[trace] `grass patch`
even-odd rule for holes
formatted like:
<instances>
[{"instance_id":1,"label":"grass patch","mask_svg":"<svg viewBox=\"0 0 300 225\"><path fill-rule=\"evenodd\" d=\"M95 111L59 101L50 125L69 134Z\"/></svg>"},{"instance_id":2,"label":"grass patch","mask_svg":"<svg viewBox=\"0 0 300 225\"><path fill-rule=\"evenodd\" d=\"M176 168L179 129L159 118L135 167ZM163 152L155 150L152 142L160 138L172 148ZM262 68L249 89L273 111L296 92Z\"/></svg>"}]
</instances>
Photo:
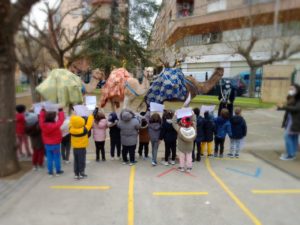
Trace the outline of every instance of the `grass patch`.
<instances>
[{"instance_id":1,"label":"grass patch","mask_svg":"<svg viewBox=\"0 0 300 225\"><path fill-rule=\"evenodd\" d=\"M262 102L261 99L257 98L238 97L235 100L234 105L243 108L270 108L274 106L276 104L274 103L270 103ZM205 104L211 104L218 105L219 103L218 96L213 96L201 95L197 95L192 101L192 103Z\"/></svg>"},{"instance_id":2,"label":"grass patch","mask_svg":"<svg viewBox=\"0 0 300 225\"><path fill-rule=\"evenodd\" d=\"M16 93L21 93L25 92L29 90L29 85L25 84L26 85L22 84L19 84L21 85L16 85L15 90Z\"/></svg>"}]
</instances>

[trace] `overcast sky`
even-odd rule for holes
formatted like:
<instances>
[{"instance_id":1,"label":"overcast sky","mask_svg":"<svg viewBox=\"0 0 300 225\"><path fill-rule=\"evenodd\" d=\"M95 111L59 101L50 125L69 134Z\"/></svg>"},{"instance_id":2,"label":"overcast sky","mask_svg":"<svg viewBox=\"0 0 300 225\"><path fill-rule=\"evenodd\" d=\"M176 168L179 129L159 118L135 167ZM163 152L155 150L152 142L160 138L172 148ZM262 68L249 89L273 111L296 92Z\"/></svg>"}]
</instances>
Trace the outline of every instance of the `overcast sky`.
<instances>
[{"instance_id":1,"label":"overcast sky","mask_svg":"<svg viewBox=\"0 0 300 225\"><path fill-rule=\"evenodd\" d=\"M49 0L42 0L42 1L38 3L33 7L30 15L32 19L33 19L38 22L39 26L41 26L42 27L45 22L45 14L40 10L43 9L43 2L50 2L50 6L51 6L57 3L59 1ZM162 0L157 0L155 1L159 4L161 4Z\"/></svg>"}]
</instances>

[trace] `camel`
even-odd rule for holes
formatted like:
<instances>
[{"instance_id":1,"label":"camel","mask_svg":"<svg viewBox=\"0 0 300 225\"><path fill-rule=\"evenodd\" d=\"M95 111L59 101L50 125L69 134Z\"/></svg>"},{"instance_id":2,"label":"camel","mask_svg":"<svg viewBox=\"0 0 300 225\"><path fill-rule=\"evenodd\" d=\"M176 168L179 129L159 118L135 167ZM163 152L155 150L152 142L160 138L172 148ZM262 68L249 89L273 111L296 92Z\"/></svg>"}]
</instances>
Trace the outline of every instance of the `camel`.
<instances>
[{"instance_id":1,"label":"camel","mask_svg":"<svg viewBox=\"0 0 300 225\"><path fill-rule=\"evenodd\" d=\"M149 80L153 73L153 69L148 67L144 72L143 81L141 85L138 80L131 75L125 68L114 69L109 76L102 90L101 103L101 107L105 106L107 102L110 102L112 111L116 113L116 109L120 107L120 103L124 101L123 108L129 108L137 97L145 95L148 90L150 85Z\"/></svg>"},{"instance_id":2,"label":"camel","mask_svg":"<svg viewBox=\"0 0 300 225\"><path fill-rule=\"evenodd\" d=\"M97 68L98 69L96 69L92 71L92 75L89 83L84 83L82 80L82 83L87 94L88 93L92 93L96 88L99 82L105 79L105 75L103 71Z\"/></svg>"},{"instance_id":3,"label":"camel","mask_svg":"<svg viewBox=\"0 0 300 225\"><path fill-rule=\"evenodd\" d=\"M200 94L205 94L209 92L219 81L223 77L224 69L220 67L216 68L210 79L204 82L197 82L196 79L190 76L185 77L180 68L165 68L164 66L163 70L152 84L144 99L144 102L140 103L139 110L145 102L148 109L151 101L152 102L163 104L164 101L185 101L190 94L191 99Z\"/></svg>"}]
</instances>

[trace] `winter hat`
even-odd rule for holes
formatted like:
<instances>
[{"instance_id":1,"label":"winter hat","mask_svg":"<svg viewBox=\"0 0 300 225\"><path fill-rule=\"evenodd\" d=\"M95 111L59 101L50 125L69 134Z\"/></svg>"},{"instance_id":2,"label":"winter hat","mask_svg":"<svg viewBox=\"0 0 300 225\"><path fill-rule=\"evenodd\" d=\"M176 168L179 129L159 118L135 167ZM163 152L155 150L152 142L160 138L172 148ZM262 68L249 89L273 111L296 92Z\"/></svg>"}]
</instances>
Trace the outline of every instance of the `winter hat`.
<instances>
[{"instance_id":1,"label":"winter hat","mask_svg":"<svg viewBox=\"0 0 300 225\"><path fill-rule=\"evenodd\" d=\"M185 127L190 127L192 124L191 118L189 117L183 117L181 120L181 124Z\"/></svg>"},{"instance_id":2,"label":"winter hat","mask_svg":"<svg viewBox=\"0 0 300 225\"><path fill-rule=\"evenodd\" d=\"M119 119L118 118L118 117L116 113L114 112L113 112L109 114L108 121L110 122L114 122Z\"/></svg>"},{"instance_id":3,"label":"winter hat","mask_svg":"<svg viewBox=\"0 0 300 225\"><path fill-rule=\"evenodd\" d=\"M38 122L38 117L35 113L29 112L31 113L27 113L25 117L26 126L32 126Z\"/></svg>"}]
</instances>

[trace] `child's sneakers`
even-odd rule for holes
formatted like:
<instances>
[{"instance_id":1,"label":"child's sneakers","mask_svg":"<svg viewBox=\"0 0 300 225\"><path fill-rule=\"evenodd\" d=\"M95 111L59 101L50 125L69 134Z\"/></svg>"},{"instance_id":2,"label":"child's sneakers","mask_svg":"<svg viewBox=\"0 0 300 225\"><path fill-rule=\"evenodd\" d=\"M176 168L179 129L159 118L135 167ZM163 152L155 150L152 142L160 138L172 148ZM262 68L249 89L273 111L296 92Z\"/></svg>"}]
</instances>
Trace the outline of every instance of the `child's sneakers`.
<instances>
[{"instance_id":1,"label":"child's sneakers","mask_svg":"<svg viewBox=\"0 0 300 225\"><path fill-rule=\"evenodd\" d=\"M223 154L221 154L220 153L219 158L223 158Z\"/></svg>"},{"instance_id":2,"label":"child's sneakers","mask_svg":"<svg viewBox=\"0 0 300 225\"><path fill-rule=\"evenodd\" d=\"M185 169L182 167L178 167L177 170L181 172L185 172Z\"/></svg>"},{"instance_id":3,"label":"child's sneakers","mask_svg":"<svg viewBox=\"0 0 300 225\"><path fill-rule=\"evenodd\" d=\"M79 175L79 179L84 179L88 177L86 174L83 173Z\"/></svg>"},{"instance_id":4,"label":"child's sneakers","mask_svg":"<svg viewBox=\"0 0 300 225\"><path fill-rule=\"evenodd\" d=\"M239 154L235 154L235 158L239 158Z\"/></svg>"},{"instance_id":5,"label":"child's sneakers","mask_svg":"<svg viewBox=\"0 0 300 225\"><path fill-rule=\"evenodd\" d=\"M152 166L157 166L157 163L153 161L152 162Z\"/></svg>"},{"instance_id":6,"label":"child's sneakers","mask_svg":"<svg viewBox=\"0 0 300 225\"><path fill-rule=\"evenodd\" d=\"M49 177L52 178L54 176L52 172L48 172Z\"/></svg>"},{"instance_id":7,"label":"child's sneakers","mask_svg":"<svg viewBox=\"0 0 300 225\"><path fill-rule=\"evenodd\" d=\"M214 157L217 158L218 156L218 154L216 153L214 153Z\"/></svg>"},{"instance_id":8,"label":"child's sneakers","mask_svg":"<svg viewBox=\"0 0 300 225\"><path fill-rule=\"evenodd\" d=\"M169 166L169 162L168 161L164 161L163 164L163 165L168 166Z\"/></svg>"},{"instance_id":9,"label":"child's sneakers","mask_svg":"<svg viewBox=\"0 0 300 225\"><path fill-rule=\"evenodd\" d=\"M80 179L78 175L75 175L74 178L75 180L79 180Z\"/></svg>"},{"instance_id":10,"label":"child's sneakers","mask_svg":"<svg viewBox=\"0 0 300 225\"><path fill-rule=\"evenodd\" d=\"M193 168L187 168L186 172L189 173L191 173L192 169Z\"/></svg>"},{"instance_id":11,"label":"child's sneakers","mask_svg":"<svg viewBox=\"0 0 300 225\"><path fill-rule=\"evenodd\" d=\"M173 165L177 164L175 162L175 161L172 160L170 164Z\"/></svg>"},{"instance_id":12,"label":"child's sneakers","mask_svg":"<svg viewBox=\"0 0 300 225\"><path fill-rule=\"evenodd\" d=\"M234 157L234 155L230 153L226 155L229 157L232 158Z\"/></svg>"},{"instance_id":13,"label":"child's sneakers","mask_svg":"<svg viewBox=\"0 0 300 225\"><path fill-rule=\"evenodd\" d=\"M58 171L56 174L56 176L59 176L63 174L65 172L61 170L62 171Z\"/></svg>"},{"instance_id":14,"label":"child's sneakers","mask_svg":"<svg viewBox=\"0 0 300 225\"><path fill-rule=\"evenodd\" d=\"M209 154L208 153L208 158L213 158L214 156L215 155Z\"/></svg>"}]
</instances>

